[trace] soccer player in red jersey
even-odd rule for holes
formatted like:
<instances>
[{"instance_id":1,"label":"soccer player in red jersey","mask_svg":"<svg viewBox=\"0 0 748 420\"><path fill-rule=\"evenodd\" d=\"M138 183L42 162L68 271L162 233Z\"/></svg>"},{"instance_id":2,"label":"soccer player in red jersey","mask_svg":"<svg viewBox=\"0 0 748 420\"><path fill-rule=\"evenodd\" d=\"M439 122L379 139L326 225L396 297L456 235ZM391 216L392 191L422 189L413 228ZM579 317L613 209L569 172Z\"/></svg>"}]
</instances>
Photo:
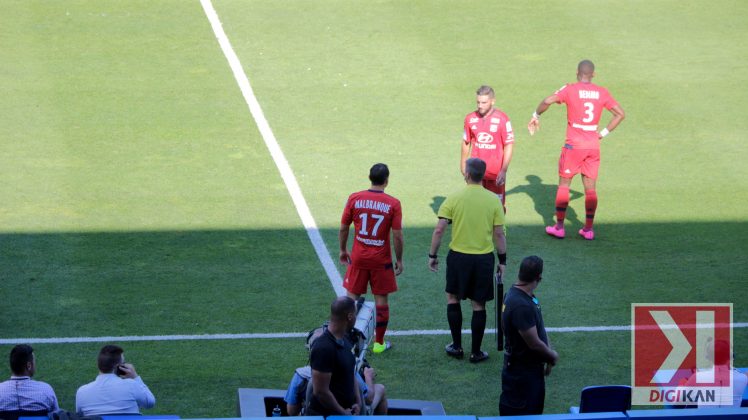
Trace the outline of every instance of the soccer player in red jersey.
<instances>
[{"instance_id":1,"label":"soccer player in red jersey","mask_svg":"<svg viewBox=\"0 0 748 420\"><path fill-rule=\"evenodd\" d=\"M388 184L389 170L386 164L377 163L370 169L369 178L372 184L369 189L351 194L348 199L341 220L341 226L339 231L340 263L347 266L343 285L348 292L348 296L354 299L366 293L369 283L375 299L376 317L374 353L382 353L391 347L391 343L383 340L388 325L389 317L388 295L397 290L396 276L401 274L403 270L402 254L404 245L402 229L402 213L400 201L384 192ZM351 254L348 253L347 244L351 222L355 225L354 240ZM395 261L393 266L390 242L390 231L392 231L395 253Z\"/></svg>"},{"instance_id":2,"label":"soccer player in red jersey","mask_svg":"<svg viewBox=\"0 0 748 420\"><path fill-rule=\"evenodd\" d=\"M539 116L555 103L566 104L567 110L567 120L566 141L559 160L559 185L556 197L556 225L546 227L547 234L559 238L565 238L564 220L569 201L571 181L577 173L581 173L585 194L586 217L584 226L578 233L586 240L594 240L593 223L598 201L596 190L596 182L600 160L600 141L618 126L625 117L624 111L606 89L591 82L594 75L594 64L588 60L583 60L578 64L577 75L578 82L563 86L552 95L541 101L528 124L528 130L532 136L540 127ZM614 115L605 128L598 132L598 125L604 108L608 110Z\"/></svg>"},{"instance_id":3,"label":"soccer player in red jersey","mask_svg":"<svg viewBox=\"0 0 748 420\"><path fill-rule=\"evenodd\" d=\"M495 107L495 94L493 88L483 85L476 92L477 110L470 113L465 117L461 153L460 168L464 178L465 174L465 161L471 157L476 157L486 162L487 167L483 182L483 187L497 194L505 211L505 185L507 169L511 160L514 136L510 120L505 113Z\"/></svg>"}]
</instances>

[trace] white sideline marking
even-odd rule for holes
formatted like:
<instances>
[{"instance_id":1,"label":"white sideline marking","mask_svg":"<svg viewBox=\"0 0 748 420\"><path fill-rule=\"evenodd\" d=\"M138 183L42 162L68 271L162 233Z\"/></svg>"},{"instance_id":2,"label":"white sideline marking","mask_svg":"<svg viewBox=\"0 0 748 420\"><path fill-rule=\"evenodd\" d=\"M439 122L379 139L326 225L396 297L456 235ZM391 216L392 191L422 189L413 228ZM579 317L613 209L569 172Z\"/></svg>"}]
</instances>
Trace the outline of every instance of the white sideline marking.
<instances>
[{"instance_id":1,"label":"white sideline marking","mask_svg":"<svg viewBox=\"0 0 748 420\"><path fill-rule=\"evenodd\" d=\"M342 285L342 279L326 247L292 170L279 145L265 117L261 107L254 94L246 74L237 55L234 51L215 10L210 0L201 0L201 4L210 23L221 48L228 62L245 100L267 147L280 173L318 257L330 281L337 296L345 295L345 290Z\"/></svg>"},{"instance_id":2,"label":"white sideline marking","mask_svg":"<svg viewBox=\"0 0 748 420\"><path fill-rule=\"evenodd\" d=\"M271 339L302 338L306 337L307 332L290 332L288 333L260 333L226 334L184 335L125 336L81 337L35 338L14 338L0 339L0 345L17 344L49 344L72 343L113 342L160 341L224 340L249 339ZM569 333L582 332L630 331L631 326L626 325L622 326L589 326L567 327L546 327L547 332ZM412 336L435 335L449 335L451 331L445 329L441 330L412 330L388 331L387 336ZM733 328L748 328L748 323L733 323ZM496 329L486 329L486 333L495 335ZM471 330L465 329L461 332L468 335Z\"/></svg>"}]
</instances>

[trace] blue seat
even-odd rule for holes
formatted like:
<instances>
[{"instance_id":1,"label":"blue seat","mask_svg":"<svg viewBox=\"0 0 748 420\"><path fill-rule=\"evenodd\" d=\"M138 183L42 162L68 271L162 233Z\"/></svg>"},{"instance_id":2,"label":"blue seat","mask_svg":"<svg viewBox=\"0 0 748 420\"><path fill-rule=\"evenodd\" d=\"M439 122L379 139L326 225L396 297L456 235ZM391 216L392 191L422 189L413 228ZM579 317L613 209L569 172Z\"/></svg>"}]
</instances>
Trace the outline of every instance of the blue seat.
<instances>
[{"instance_id":1,"label":"blue seat","mask_svg":"<svg viewBox=\"0 0 748 420\"><path fill-rule=\"evenodd\" d=\"M632 390L630 386L622 385L605 385L601 386L589 386L582 389L580 407L570 407L570 413L590 413L613 412L624 412L631 409Z\"/></svg>"}]
</instances>

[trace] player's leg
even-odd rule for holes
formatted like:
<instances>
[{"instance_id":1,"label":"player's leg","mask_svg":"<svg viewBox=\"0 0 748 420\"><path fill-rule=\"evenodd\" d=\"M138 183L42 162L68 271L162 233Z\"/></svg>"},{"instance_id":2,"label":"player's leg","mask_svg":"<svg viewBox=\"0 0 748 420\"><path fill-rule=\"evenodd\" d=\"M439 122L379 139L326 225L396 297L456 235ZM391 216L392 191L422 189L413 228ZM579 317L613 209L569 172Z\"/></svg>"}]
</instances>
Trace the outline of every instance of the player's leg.
<instances>
[{"instance_id":1,"label":"player's leg","mask_svg":"<svg viewBox=\"0 0 748 420\"><path fill-rule=\"evenodd\" d=\"M558 170L559 174L559 187L558 187L555 201L556 217L556 225L546 227L546 233L557 238L565 238L564 224L566 212L570 198L570 186L574 175L579 172L579 165L575 157L574 150L564 147L562 150L559 160Z\"/></svg>"},{"instance_id":2,"label":"player's leg","mask_svg":"<svg viewBox=\"0 0 748 420\"><path fill-rule=\"evenodd\" d=\"M466 270L464 258L466 255L450 250L447 256L447 264L446 285L445 290L447 301L447 318L452 338L452 342L446 346L445 350L449 356L461 359L464 355L461 341L462 315L460 303L460 299L462 292L461 278L465 276Z\"/></svg>"},{"instance_id":3,"label":"player's leg","mask_svg":"<svg viewBox=\"0 0 748 420\"><path fill-rule=\"evenodd\" d=\"M582 179L585 192L585 225L578 233L587 240L594 240L593 224L598 202L598 198L596 192L596 179L598 174L599 162L599 150L591 151L589 155L585 160L582 167Z\"/></svg>"},{"instance_id":4,"label":"player's leg","mask_svg":"<svg viewBox=\"0 0 748 420\"><path fill-rule=\"evenodd\" d=\"M383 340L387 329L390 316L388 301L388 295L393 292L397 291L396 277L392 266L390 263L384 270L371 270L371 289L374 296L376 309L375 340L373 348L374 353L380 353L385 351L391 347L391 343Z\"/></svg>"},{"instance_id":5,"label":"player's leg","mask_svg":"<svg viewBox=\"0 0 748 420\"><path fill-rule=\"evenodd\" d=\"M369 270L355 268L351 265L349 265L344 278L343 285L347 292L347 296L356 299L363 294L365 294L367 290L370 275Z\"/></svg>"},{"instance_id":6,"label":"player's leg","mask_svg":"<svg viewBox=\"0 0 748 420\"><path fill-rule=\"evenodd\" d=\"M559 179L559 184L555 200L556 225L546 227L546 233L557 238L565 238L564 222L566 213L570 199L570 187L572 178L560 176Z\"/></svg>"}]
</instances>

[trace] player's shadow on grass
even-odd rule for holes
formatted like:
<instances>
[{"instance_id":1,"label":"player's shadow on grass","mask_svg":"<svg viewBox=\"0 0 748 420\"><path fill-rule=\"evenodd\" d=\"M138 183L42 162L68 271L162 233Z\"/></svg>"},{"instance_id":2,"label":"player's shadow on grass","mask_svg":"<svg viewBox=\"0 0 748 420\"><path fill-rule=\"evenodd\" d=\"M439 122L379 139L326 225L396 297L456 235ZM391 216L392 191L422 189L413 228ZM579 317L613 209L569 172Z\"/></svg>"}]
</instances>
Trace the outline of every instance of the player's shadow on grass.
<instances>
[{"instance_id":1,"label":"player's shadow on grass","mask_svg":"<svg viewBox=\"0 0 748 420\"><path fill-rule=\"evenodd\" d=\"M533 201L535 211L543 218L544 225L548 226L555 223L555 198L557 189L557 185L551 184L544 184L541 178L535 175L527 175L525 179L529 182L523 185L519 185L506 192L507 196L519 193L526 193ZM575 210L569 205L566 214L566 220L573 223L581 224ZM583 197L584 194L570 189L570 202L578 198Z\"/></svg>"},{"instance_id":2,"label":"player's shadow on grass","mask_svg":"<svg viewBox=\"0 0 748 420\"><path fill-rule=\"evenodd\" d=\"M435 215L437 215L439 209L444 201L445 201L446 197L442 196L434 196L430 205Z\"/></svg>"}]
</instances>

